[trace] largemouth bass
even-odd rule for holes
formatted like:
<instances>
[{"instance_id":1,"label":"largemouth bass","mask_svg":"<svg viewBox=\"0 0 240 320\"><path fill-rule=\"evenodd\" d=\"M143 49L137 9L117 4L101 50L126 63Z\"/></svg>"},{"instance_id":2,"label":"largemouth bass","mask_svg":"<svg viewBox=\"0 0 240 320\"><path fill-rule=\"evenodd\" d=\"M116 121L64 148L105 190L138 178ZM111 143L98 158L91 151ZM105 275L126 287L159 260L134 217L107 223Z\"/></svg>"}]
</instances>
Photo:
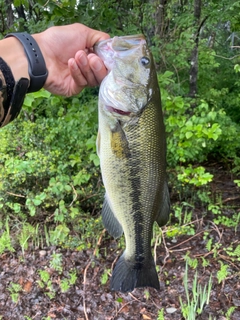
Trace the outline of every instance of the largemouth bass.
<instances>
[{"instance_id":1,"label":"largemouth bass","mask_svg":"<svg viewBox=\"0 0 240 320\"><path fill-rule=\"evenodd\" d=\"M111 282L111 290L126 292L131 291L136 287L143 287L148 286L159 289L159 282L151 249L151 243L153 224L155 220L160 227L167 222L169 215L169 195L166 176L166 143L159 87L153 59L143 35L116 37L96 43L94 50L103 60L109 72L101 84L99 94L99 129L97 143L97 150L100 162L103 181L106 191L102 212L103 225L113 237L117 238L124 232L126 247L125 251L119 259L113 271Z\"/></svg>"}]
</instances>

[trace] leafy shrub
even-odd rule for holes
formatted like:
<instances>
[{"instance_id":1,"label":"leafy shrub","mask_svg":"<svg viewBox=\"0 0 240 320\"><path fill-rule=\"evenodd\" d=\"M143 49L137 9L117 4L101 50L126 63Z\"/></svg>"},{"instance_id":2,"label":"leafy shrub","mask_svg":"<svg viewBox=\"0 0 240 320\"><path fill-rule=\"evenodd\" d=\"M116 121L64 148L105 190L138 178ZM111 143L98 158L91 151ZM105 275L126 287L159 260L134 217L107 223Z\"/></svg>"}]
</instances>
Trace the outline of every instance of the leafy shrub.
<instances>
[{"instance_id":1,"label":"leafy shrub","mask_svg":"<svg viewBox=\"0 0 240 320\"><path fill-rule=\"evenodd\" d=\"M211 103L199 98L194 100L178 96L171 96L168 89L173 83L171 78L173 74L168 71L163 74L158 76L162 94L162 100L164 112L167 137L168 157L168 165L173 168L180 164L197 163L201 163L207 160L209 156L214 154L216 156L230 158L234 159L237 163L239 155L240 137L240 130L236 123L232 121L225 111L215 104Z\"/></svg>"},{"instance_id":2,"label":"leafy shrub","mask_svg":"<svg viewBox=\"0 0 240 320\"><path fill-rule=\"evenodd\" d=\"M52 233L57 245L57 233L61 242L66 241L71 229L77 229L81 232L76 226L81 226L80 221L84 213L96 213L99 209L102 199L102 191L100 182L99 161L97 157L95 143L97 131L97 96L95 91L86 92L85 98L77 97L70 99L65 99L53 96L43 90L27 96L22 113L13 123L7 126L0 131L1 146L0 151L2 155L0 161L0 203L2 210L3 219L12 213L15 217L23 222L27 220L34 224L41 222L53 225ZM84 101L88 95L88 102ZM69 223L72 227L68 228Z\"/></svg>"}]
</instances>

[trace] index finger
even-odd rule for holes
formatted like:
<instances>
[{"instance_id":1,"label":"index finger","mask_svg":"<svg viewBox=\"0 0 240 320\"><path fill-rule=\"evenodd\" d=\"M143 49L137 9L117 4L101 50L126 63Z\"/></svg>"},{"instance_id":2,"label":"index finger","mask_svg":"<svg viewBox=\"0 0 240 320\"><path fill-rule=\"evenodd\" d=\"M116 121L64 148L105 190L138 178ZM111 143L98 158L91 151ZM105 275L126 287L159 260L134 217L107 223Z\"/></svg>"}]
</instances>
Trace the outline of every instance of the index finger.
<instances>
[{"instance_id":1,"label":"index finger","mask_svg":"<svg viewBox=\"0 0 240 320\"><path fill-rule=\"evenodd\" d=\"M108 39L109 37L110 39L110 35L107 34L107 33L100 31L89 28L88 29L88 34L86 38L86 47L89 48L93 48L94 44L99 41Z\"/></svg>"}]
</instances>

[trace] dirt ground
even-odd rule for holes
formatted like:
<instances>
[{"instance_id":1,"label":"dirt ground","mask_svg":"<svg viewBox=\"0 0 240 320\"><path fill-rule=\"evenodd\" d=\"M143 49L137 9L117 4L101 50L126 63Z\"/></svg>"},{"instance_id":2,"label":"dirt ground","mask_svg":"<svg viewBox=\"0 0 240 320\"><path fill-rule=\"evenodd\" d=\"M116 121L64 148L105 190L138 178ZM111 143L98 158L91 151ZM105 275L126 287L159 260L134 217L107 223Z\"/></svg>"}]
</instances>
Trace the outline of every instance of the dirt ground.
<instances>
[{"instance_id":1,"label":"dirt ground","mask_svg":"<svg viewBox=\"0 0 240 320\"><path fill-rule=\"evenodd\" d=\"M41 248L36 250L31 248L23 254L20 250L13 253L5 253L0 256L0 319L9 320L41 319L98 320L119 320L130 319L157 320L159 312L164 309L164 320L183 320L179 299L180 295L185 302L186 295L183 283L186 262L185 257L187 253L192 260L196 259L198 263L196 270L190 267L188 271L188 286L191 297L192 282L197 269L198 275L198 283L203 286L208 283L211 274L213 280L209 304L204 306L203 312L196 319L207 320L211 319L222 320L227 319L240 320L240 263L227 254L225 248L231 247L235 249L240 243L240 226L232 228L214 224L212 214L208 214L203 217L200 209L195 209L194 235L183 235L171 238L164 236L160 244L155 248L156 260L159 269L160 291L150 288L141 288L125 294L109 291L109 278L106 272L110 273L120 253L117 248L116 241L111 239L104 233L100 236L97 250L73 251L52 247ZM232 206L240 208L239 193L230 179L219 176L213 186L215 192L221 185L221 190L232 190L223 193L223 202L231 202ZM60 285L64 279L69 279L69 273L74 271L76 275L75 283L69 286L68 290L64 292ZM228 265L228 274L220 284L217 276L220 266L220 262ZM54 268L51 262L54 254L61 254L61 261L59 269ZM208 251L206 247L206 232L216 249ZM50 277L44 282L40 275L39 270L45 270ZM225 316L232 306L234 310L229 318ZM230 216L231 212L226 210L225 214ZM204 260L208 262L205 266Z\"/></svg>"}]
</instances>

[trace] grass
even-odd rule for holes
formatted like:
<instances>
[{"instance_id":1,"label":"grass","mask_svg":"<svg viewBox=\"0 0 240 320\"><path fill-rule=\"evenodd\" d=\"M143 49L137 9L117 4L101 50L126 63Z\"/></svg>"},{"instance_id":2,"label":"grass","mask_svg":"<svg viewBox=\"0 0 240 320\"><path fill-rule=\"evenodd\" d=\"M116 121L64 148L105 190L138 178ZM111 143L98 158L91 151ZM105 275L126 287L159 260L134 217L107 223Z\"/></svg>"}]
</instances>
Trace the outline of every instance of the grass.
<instances>
[{"instance_id":1,"label":"grass","mask_svg":"<svg viewBox=\"0 0 240 320\"><path fill-rule=\"evenodd\" d=\"M211 293L212 283L212 276L209 277L208 283L203 286L198 282L198 274L196 270L194 278L192 285L189 286L188 271L188 264L186 261L185 273L183 278L183 282L185 291L186 298L186 302L183 302L181 295L180 298L180 302L181 310L183 317L187 320L195 320L198 315L202 314L205 305L208 305ZM189 287L192 288L190 291Z\"/></svg>"}]
</instances>

